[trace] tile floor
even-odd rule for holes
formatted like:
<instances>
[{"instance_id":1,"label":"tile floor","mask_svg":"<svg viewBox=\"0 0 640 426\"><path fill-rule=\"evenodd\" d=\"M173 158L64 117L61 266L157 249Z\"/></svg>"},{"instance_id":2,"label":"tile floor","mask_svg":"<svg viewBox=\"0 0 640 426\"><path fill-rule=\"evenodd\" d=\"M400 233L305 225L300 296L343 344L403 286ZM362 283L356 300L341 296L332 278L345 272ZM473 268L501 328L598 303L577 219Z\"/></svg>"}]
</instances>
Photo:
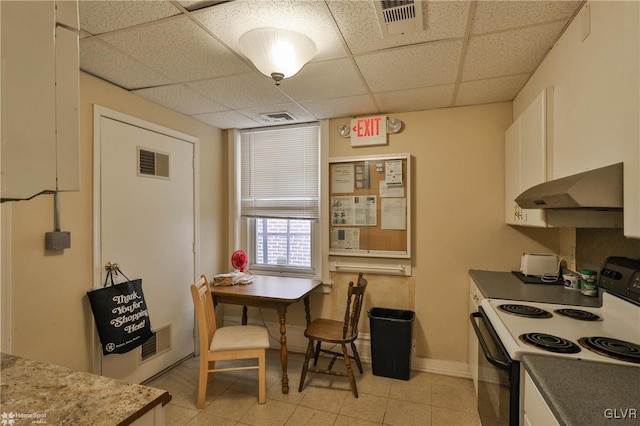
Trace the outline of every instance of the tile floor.
<instances>
[{"instance_id":1,"label":"tile floor","mask_svg":"<svg viewBox=\"0 0 640 426\"><path fill-rule=\"evenodd\" d=\"M172 398L165 411L167 425L395 425L479 425L474 390L471 380L413 371L409 381L373 376L370 364L363 364L364 374L360 375L356 370L356 376L359 398L354 398L350 390L347 378L308 373L303 392L298 391L303 354L289 353L288 371L290 390L289 394L281 394L281 373L279 350L268 350L267 361L267 404L257 405L257 370L218 373L213 383L209 384L204 408L200 410L195 407L198 370L198 358L192 358L146 385L170 391Z\"/></svg>"}]
</instances>

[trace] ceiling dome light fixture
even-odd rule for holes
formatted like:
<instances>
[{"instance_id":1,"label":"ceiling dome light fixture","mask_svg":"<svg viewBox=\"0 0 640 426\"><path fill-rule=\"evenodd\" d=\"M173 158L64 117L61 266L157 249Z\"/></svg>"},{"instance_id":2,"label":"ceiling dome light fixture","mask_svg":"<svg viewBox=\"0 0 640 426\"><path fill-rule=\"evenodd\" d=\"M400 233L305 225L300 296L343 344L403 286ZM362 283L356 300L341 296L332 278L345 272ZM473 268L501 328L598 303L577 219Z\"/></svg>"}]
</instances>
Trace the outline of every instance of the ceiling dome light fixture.
<instances>
[{"instance_id":1,"label":"ceiling dome light fixture","mask_svg":"<svg viewBox=\"0 0 640 426\"><path fill-rule=\"evenodd\" d=\"M291 77L300 71L300 69L316 55L316 45L310 38L303 34L290 30L275 28L256 28L245 33L240 37L238 46L240 51L248 58L261 73L273 79L278 86L282 79Z\"/></svg>"}]
</instances>

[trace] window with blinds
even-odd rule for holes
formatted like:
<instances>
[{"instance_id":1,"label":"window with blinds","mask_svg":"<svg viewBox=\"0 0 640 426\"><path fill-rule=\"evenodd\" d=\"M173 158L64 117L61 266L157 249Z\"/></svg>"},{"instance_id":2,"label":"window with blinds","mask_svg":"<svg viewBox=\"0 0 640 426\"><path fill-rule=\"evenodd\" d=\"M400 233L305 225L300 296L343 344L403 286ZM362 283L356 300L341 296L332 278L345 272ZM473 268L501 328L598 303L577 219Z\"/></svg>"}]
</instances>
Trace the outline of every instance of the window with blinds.
<instances>
[{"instance_id":1,"label":"window with blinds","mask_svg":"<svg viewBox=\"0 0 640 426\"><path fill-rule=\"evenodd\" d=\"M320 151L319 124L292 127L263 129L241 132L241 216L246 217L257 217L291 219L318 219L320 194L319 184L320 178L319 163Z\"/></svg>"},{"instance_id":2,"label":"window with blinds","mask_svg":"<svg viewBox=\"0 0 640 426\"><path fill-rule=\"evenodd\" d=\"M312 124L246 131L240 132L240 214L247 222L250 265L251 270L290 272L298 274L314 274L316 222L320 213L320 129L318 124Z\"/></svg>"}]
</instances>

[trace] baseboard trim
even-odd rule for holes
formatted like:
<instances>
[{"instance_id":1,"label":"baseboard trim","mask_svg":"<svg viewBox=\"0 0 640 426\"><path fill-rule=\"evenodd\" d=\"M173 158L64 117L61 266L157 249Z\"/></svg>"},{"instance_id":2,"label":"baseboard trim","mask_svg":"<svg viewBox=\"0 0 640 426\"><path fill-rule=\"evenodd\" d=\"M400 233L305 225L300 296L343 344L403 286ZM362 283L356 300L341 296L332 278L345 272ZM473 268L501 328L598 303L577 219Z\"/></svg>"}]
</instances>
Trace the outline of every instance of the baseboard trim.
<instances>
[{"instance_id":1,"label":"baseboard trim","mask_svg":"<svg viewBox=\"0 0 640 426\"><path fill-rule=\"evenodd\" d=\"M463 378L471 378L469 367L468 363L462 363L453 361L441 360L413 356L411 363L411 369L417 371L425 372ZM307 347L308 341L304 336L305 327L287 324L286 329L287 347L289 352L300 353L304 353ZM359 333L356 344L361 360L366 363L371 363L370 334L366 333ZM267 328L271 337L270 344L271 349L280 349L280 327L279 323L254 321L250 319L249 323L255 325L263 325ZM241 325L241 318L237 316L224 316L224 325Z\"/></svg>"}]
</instances>

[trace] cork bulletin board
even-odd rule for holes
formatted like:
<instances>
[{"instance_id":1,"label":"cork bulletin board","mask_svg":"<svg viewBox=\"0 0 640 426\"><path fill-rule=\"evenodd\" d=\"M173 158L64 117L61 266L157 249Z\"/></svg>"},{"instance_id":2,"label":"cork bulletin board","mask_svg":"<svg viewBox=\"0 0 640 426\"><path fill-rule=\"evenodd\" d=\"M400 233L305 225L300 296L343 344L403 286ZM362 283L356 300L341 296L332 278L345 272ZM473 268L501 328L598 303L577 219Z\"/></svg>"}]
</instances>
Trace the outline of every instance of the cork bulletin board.
<instances>
[{"instance_id":1,"label":"cork bulletin board","mask_svg":"<svg viewBox=\"0 0 640 426\"><path fill-rule=\"evenodd\" d=\"M330 227L329 231L330 255L372 257L410 258L410 215L411 175L409 154L395 154L397 155L335 158L329 159L329 189Z\"/></svg>"}]
</instances>

